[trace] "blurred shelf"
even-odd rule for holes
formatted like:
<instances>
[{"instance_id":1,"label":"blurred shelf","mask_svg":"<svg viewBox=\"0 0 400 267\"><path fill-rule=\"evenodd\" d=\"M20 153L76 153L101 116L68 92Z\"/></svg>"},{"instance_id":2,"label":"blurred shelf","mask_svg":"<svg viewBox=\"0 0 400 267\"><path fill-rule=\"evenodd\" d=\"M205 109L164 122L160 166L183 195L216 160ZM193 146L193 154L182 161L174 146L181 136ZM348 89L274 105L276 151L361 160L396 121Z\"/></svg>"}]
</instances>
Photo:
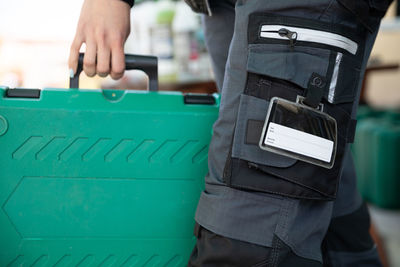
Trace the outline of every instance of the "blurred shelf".
<instances>
[{"instance_id":1,"label":"blurred shelf","mask_svg":"<svg viewBox=\"0 0 400 267\"><path fill-rule=\"evenodd\" d=\"M215 93L217 92L217 88L215 82L212 80L185 80L187 81L173 82L164 82L160 83L159 90L162 91L179 91L187 93L189 92L192 93L205 93L210 94Z\"/></svg>"}]
</instances>

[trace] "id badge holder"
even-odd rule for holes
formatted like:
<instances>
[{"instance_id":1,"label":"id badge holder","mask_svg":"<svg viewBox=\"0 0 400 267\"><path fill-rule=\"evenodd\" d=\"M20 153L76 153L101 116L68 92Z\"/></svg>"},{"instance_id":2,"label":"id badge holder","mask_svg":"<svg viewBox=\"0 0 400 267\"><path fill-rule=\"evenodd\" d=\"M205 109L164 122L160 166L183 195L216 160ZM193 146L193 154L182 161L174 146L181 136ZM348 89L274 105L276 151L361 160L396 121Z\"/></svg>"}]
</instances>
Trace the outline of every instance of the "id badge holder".
<instances>
[{"instance_id":1,"label":"id badge holder","mask_svg":"<svg viewBox=\"0 0 400 267\"><path fill-rule=\"evenodd\" d=\"M321 103L316 109L303 104L304 97L298 95L296 103L291 101L277 97L271 99L267 116L264 125L259 145L261 149L306 162L329 169L333 167L335 159L337 143L337 123L335 119L323 112L323 106Z\"/></svg>"}]
</instances>

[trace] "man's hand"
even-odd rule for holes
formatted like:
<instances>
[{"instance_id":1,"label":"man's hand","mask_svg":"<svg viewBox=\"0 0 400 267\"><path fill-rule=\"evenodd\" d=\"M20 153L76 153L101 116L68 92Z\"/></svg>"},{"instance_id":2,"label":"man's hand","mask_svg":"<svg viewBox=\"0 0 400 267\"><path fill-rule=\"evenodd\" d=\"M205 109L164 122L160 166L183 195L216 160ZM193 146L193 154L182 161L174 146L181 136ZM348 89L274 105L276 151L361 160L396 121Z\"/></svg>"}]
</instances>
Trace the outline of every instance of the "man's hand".
<instances>
[{"instance_id":1,"label":"man's hand","mask_svg":"<svg viewBox=\"0 0 400 267\"><path fill-rule=\"evenodd\" d=\"M86 49L83 67L84 71L89 77L93 77L97 73L99 76L104 77L110 74L113 79L118 79L122 77L125 69L124 48L124 44L130 32L130 6L125 2L118 0L85 0L81 12L75 37L70 49L69 64L70 71L71 76L75 75L77 67L79 52L82 43L86 43Z\"/></svg>"}]
</instances>

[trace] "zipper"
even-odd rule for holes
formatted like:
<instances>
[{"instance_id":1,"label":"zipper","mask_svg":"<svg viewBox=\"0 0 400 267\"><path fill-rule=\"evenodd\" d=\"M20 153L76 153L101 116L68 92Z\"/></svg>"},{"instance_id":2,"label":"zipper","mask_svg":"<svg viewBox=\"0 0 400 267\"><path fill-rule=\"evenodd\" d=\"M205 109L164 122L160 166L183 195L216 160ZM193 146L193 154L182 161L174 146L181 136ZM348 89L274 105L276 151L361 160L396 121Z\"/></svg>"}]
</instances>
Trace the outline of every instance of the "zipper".
<instances>
[{"instance_id":1,"label":"zipper","mask_svg":"<svg viewBox=\"0 0 400 267\"><path fill-rule=\"evenodd\" d=\"M263 25L261 28L260 37L265 38L280 39L285 40L289 40L291 46L293 47L297 41L311 42L333 46L343 49L354 55L357 53L358 48L358 44L352 40L344 36L337 34L329 32L304 28L294 27L282 25Z\"/></svg>"}]
</instances>

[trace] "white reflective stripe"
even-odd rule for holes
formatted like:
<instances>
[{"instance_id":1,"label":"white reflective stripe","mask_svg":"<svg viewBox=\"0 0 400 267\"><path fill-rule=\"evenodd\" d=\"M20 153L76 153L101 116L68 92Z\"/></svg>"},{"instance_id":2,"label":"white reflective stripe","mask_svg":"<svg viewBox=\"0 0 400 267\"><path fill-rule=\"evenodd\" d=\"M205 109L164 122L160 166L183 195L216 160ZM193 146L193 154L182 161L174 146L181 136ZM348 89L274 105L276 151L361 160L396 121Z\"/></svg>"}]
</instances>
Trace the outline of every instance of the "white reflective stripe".
<instances>
[{"instance_id":1,"label":"white reflective stripe","mask_svg":"<svg viewBox=\"0 0 400 267\"><path fill-rule=\"evenodd\" d=\"M302 41L320 43L338 47L346 50L352 54L355 55L358 49L358 44L352 40L344 36L337 34L329 32L296 27L281 25L263 25L261 29L260 37L267 38L279 39L283 39L288 40L288 38L284 36L279 35L278 31L283 28L293 32L297 32L297 40Z\"/></svg>"},{"instance_id":2,"label":"white reflective stripe","mask_svg":"<svg viewBox=\"0 0 400 267\"><path fill-rule=\"evenodd\" d=\"M328 101L333 104L334 100L336 87L338 78L339 70L343 55L342 53L338 52L336 58L333 72L331 82L329 88Z\"/></svg>"}]
</instances>

